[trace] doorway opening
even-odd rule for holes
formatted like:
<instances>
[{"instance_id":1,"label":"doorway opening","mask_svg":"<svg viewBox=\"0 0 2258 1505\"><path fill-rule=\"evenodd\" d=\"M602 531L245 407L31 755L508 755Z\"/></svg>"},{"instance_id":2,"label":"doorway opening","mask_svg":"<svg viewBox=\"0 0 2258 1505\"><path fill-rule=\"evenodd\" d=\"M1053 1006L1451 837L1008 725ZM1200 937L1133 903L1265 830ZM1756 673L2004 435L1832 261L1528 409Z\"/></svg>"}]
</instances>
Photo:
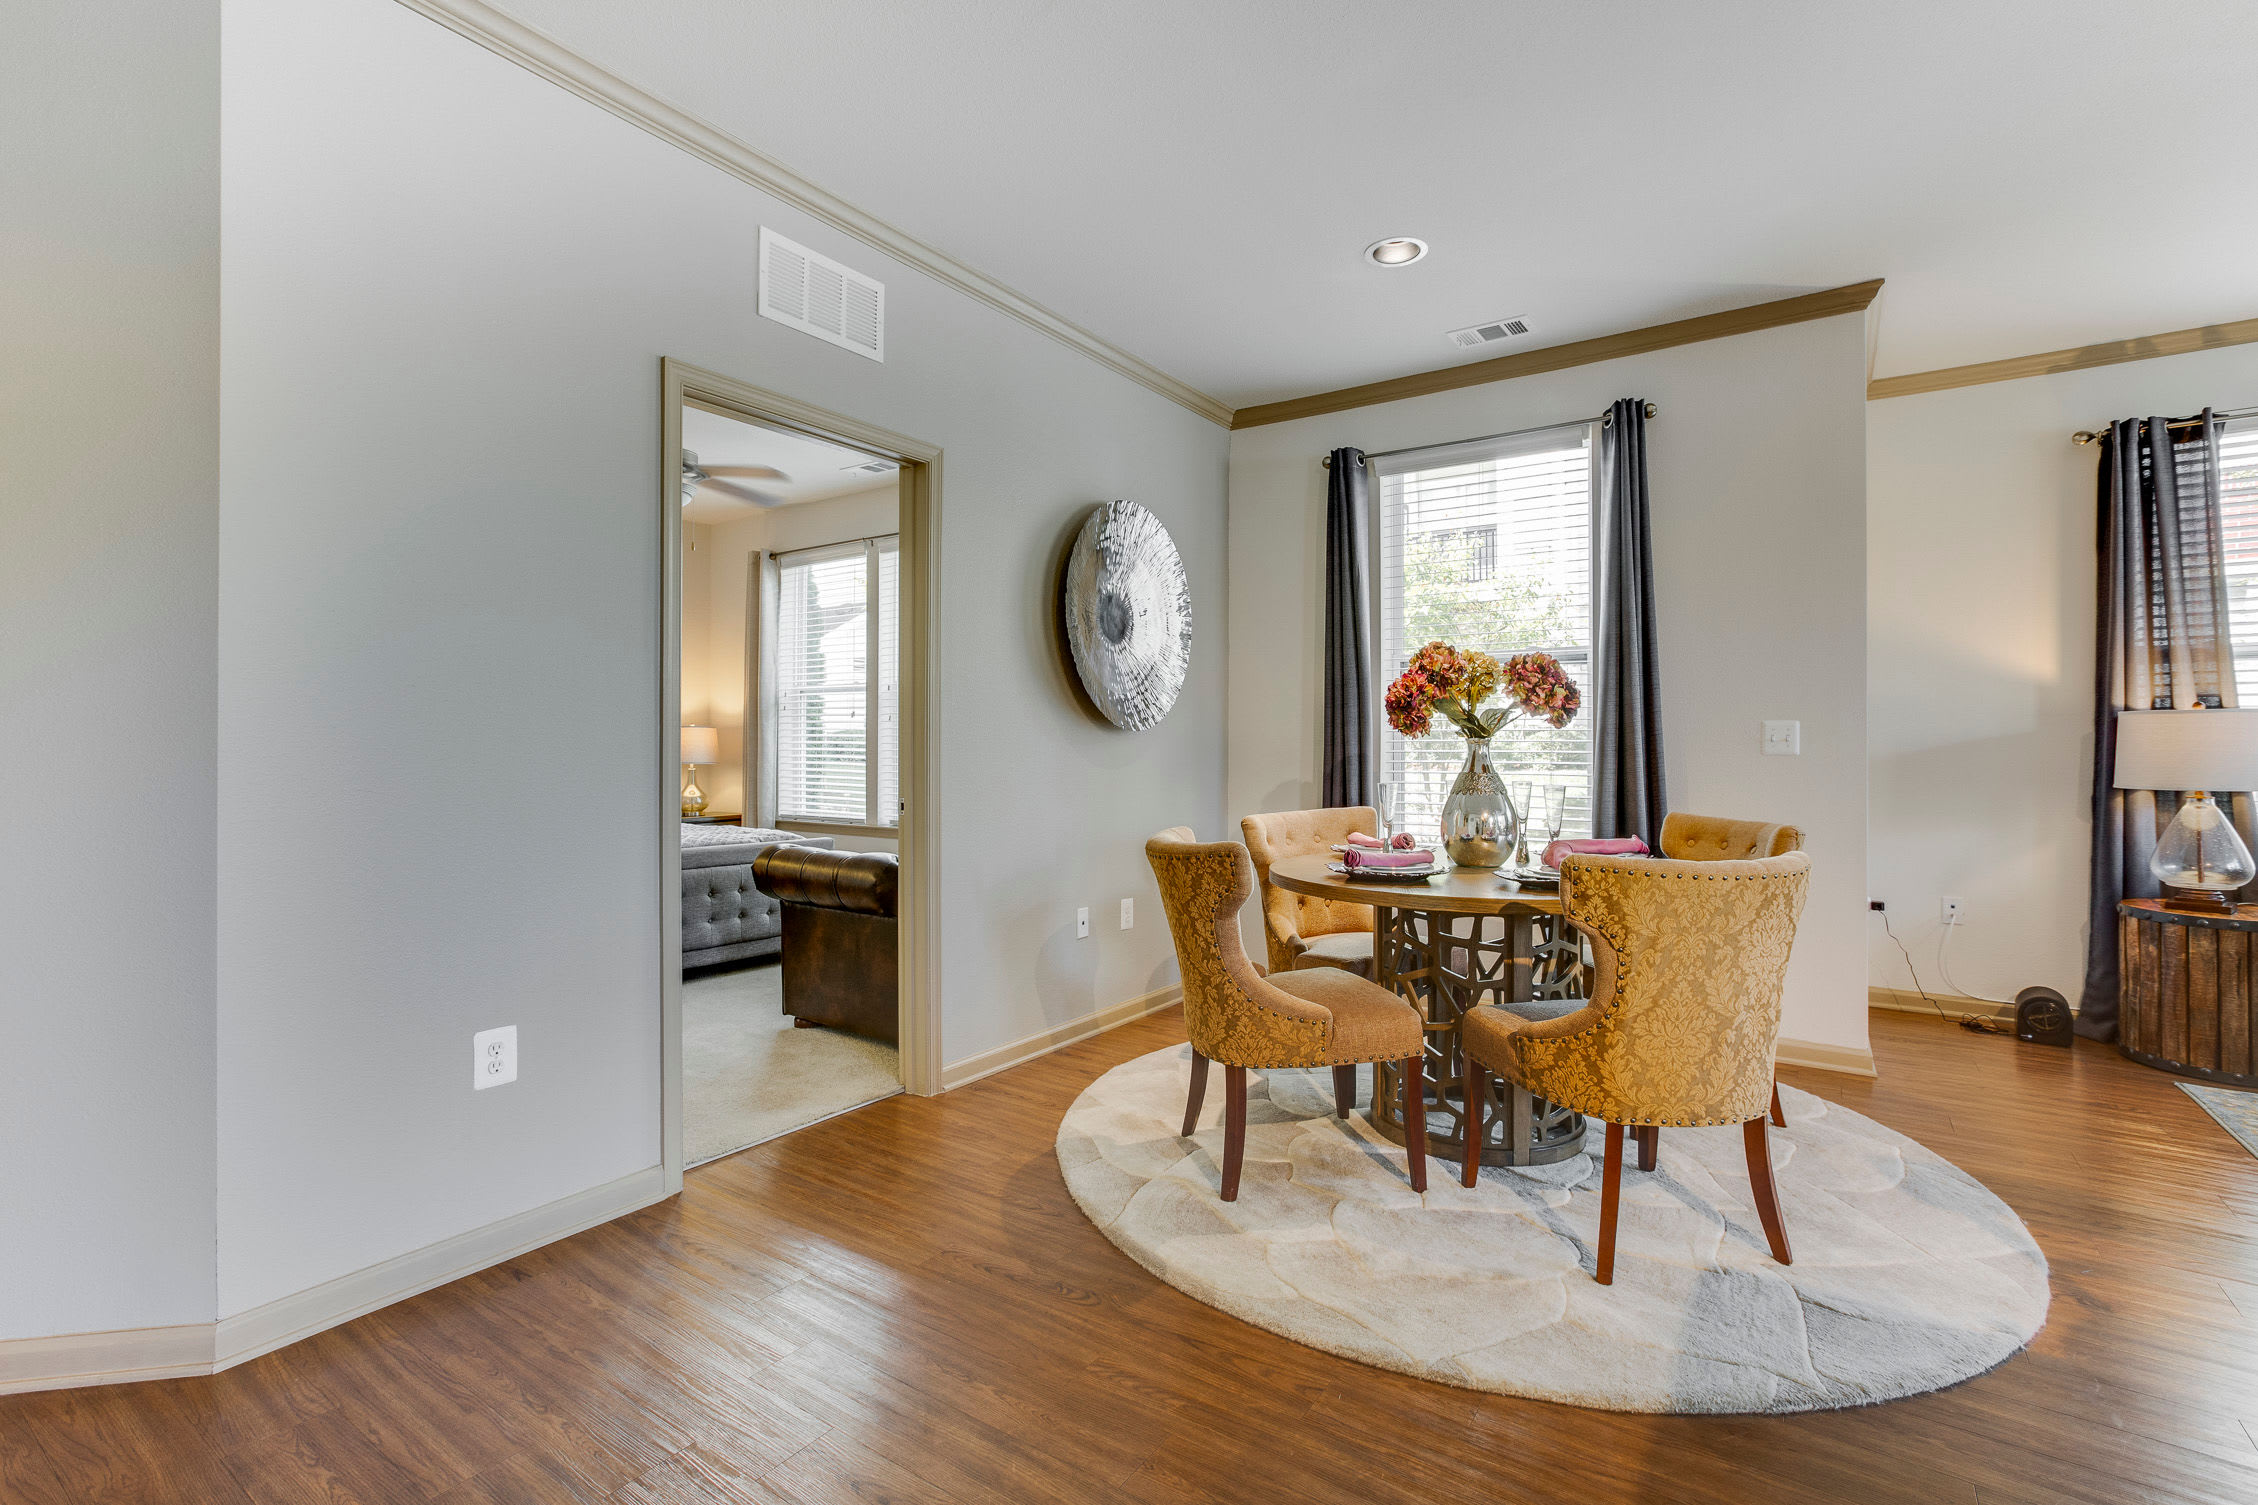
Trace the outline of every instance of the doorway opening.
<instances>
[{"instance_id":1,"label":"doorway opening","mask_svg":"<svg viewBox=\"0 0 2258 1505\"><path fill-rule=\"evenodd\" d=\"M923 984L931 958L924 946L925 696L935 450L672 361L666 363L666 700L660 720L670 779L664 847L670 950L662 1005L668 1175L903 1091L935 1091L937 1050Z\"/></svg>"}]
</instances>

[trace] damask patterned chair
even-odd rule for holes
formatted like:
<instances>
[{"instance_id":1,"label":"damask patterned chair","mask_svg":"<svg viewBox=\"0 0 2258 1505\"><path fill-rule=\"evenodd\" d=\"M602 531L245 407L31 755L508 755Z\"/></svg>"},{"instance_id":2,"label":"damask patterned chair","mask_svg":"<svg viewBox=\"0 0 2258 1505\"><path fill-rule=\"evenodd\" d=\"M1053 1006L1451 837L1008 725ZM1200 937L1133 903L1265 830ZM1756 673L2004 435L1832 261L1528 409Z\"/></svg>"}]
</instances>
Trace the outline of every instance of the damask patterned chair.
<instances>
[{"instance_id":1,"label":"damask patterned chair","mask_svg":"<svg viewBox=\"0 0 2258 1505\"><path fill-rule=\"evenodd\" d=\"M1409 1176L1413 1190L1425 1192L1427 1145L1424 1123L1424 1028L1416 1009L1392 993L1338 967L1317 967L1262 976L1245 954L1237 918L1254 887L1250 858L1238 842L1198 843L1189 828L1177 827L1157 833L1145 846L1170 924L1182 978L1185 1022L1194 1057L1183 1135L1191 1137L1197 1125L1211 1059L1225 1065L1225 1136L1220 1198L1237 1199L1245 1142L1247 1071L1328 1066L1333 1069L1337 1115L1346 1118L1354 1102L1356 1064L1394 1059L1403 1063Z\"/></svg>"},{"instance_id":2,"label":"damask patterned chair","mask_svg":"<svg viewBox=\"0 0 2258 1505\"><path fill-rule=\"evenodd\" d=\"M1785 1265L1792 1259L1771 1174L1767 1114L1785 971L1808 884L1809 858L1792 852L1760 859L1707 861L1571 856L1562 861L1563 912L1594 948L1597 981L1590 1001L1578 1012L1545 1021L1523 1019L1497 1006L1479 1006L1462 1017L1463 1088L1469 1112L1462 1183L1471 1188L1478 1175L1481 1113L1492 1070L1548 1101L1606 1123L1597 1282L1611 1284L1625 1126L1637 1130L1643 1169L1653 1169L1661 1127L1741 1123L1755 1205L1774 1258Z\"/></svg>"},{"instance_id":3,"label":"damask patterned chair","mask_svg":"<svg viewBox=\"0 0 2258 1505\"><path fill-rule=\"evenodd\" d=\"M1797 826L1671 812L1666 817L1659 837L1662 857L1692 861L1742 860L1778 856L1801 850L1803 834ZM1774 1081L1769 1112L1773 1123L1781 1128L1787 1125ZM1641 1142L1641 1169L1653 1170L1650 1148Z\"/></svg>"},{"instance_id":4,"label":"damask patterned chair","mask_svg":"<svg viewBox=\"0 0 2258 1505\"><path fill-rule=\"evenodd\" d=\"M1250 815L1241 819L1242 830L1260 888L1270 973L1275 975L1309 967L1338 967L1369 978L1373 970L1375 914L1371 907L1294 894L1269 883L1270 867L1283 857L1328 853L1352 832L1378 835L1377 811L1371 807L1343 807Z\"/></svg>"}]
</instances>

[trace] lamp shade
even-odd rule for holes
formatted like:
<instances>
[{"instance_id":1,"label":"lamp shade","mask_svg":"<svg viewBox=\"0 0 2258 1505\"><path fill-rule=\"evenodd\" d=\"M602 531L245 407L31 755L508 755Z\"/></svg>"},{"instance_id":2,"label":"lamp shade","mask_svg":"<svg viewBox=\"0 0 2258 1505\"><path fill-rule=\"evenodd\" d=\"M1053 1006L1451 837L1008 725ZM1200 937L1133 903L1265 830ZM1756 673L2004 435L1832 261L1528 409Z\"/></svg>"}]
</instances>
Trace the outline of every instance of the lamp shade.
<instances>
[{"instance_id":1,"label":"lamp shade","mask_svg":"<svg viewBox=\"0 0 2258 1505\"><path fill-rule=\"evenodd\" d=\"M2246 791L2258 789L2258 710L2228 709L2125 711L2116 717L2115 788L2165 791Z\"/></svg>"},{"instance_id":2,"label":"lamp shade","mask_svg":"<svg viewBox=\"0 0 2258 1505\"><path fill-rule=\"evenodd\" d=\"M680 729L680 762L693 765L710 765L718 762L718 731L710 726L685 726Z\"/></svg>"}]
</instances>

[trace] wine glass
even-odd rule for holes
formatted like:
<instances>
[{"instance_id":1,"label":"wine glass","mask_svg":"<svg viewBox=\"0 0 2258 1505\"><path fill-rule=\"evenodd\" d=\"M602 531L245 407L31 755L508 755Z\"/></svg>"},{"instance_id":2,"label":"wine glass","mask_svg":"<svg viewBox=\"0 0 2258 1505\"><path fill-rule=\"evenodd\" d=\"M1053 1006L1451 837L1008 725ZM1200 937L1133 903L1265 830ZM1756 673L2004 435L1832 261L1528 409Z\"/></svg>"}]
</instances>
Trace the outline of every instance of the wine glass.
<instances>
[{"instance_id":1,"label":"wine glass","mask_svg":"<svg viewBox=\"0 0 2258 1505\"><path fill-rule=\"evenodd\" d=\"M1395 832L1398 789L1396 785L1389 782L1379 782L1376 786L1376 811L1379 828L1378 835L1384 846L1391 846Z\"/></svg>"},{"instance_id":2,"label":"wine glass","mask_svg":"<svg viewBox=\"0 0 2258 1505\"><path fill-rule=\"evenodd\" d=\"M1547 846L1559 840L1564 828L1568 794L1567 785L1554 784L1549 787L1546 828L1548 832Z\"/></svg>"}]
</instances>

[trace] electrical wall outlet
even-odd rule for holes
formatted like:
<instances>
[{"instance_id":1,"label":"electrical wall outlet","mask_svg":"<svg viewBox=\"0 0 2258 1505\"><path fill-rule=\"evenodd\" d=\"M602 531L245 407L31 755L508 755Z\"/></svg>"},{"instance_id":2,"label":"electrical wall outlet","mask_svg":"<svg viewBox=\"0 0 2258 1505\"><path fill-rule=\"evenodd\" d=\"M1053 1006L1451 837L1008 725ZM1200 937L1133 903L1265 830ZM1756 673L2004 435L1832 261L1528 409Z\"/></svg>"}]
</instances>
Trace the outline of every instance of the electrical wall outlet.
<instances>
[{"instance_id":1,"label":"electrical wall outlet","mask_svg":"<svg viewBox=\"0 0 2258 1505\"><path fill-rule=\"evenodd\" d=\"M474 1089L484 1089L515 1081L518 1071L518 1042L516 1026L506 1026L475 1033L474 1038Z\"/></svg>"},{"instance_id":2,"label":"electrical wall outlet","mask_svg":"<svg viewBox=\"0 0 2258 1505\"><path fill-rule=\"evenodd\" d=\"M1762 751L1765 755L1800 755L1800 722L1793 720L1767 720L1763 722Z\"/></svg>"},{"instance_id":3,"label":"electrical wall outlet","mask_svg":"<svg viewBox=\"0 0 2258 1505\"><path fill-rule=\"evenodd\" d=\"M1126 931L1134 927L1134 902L1133 897L1125 897L1120 900L1119 921L1119 928Z\"/></svg>"},{"instance_id":4,"label":"electrical wall outlet","mask_svg":"<svg viewBox=\"0 0 2258 1505\"><path fill-rule=\"evenodd\" d=\"M1090 934L1090 909L1086 907L1079 907L1076 912L1076 938L1087 938Z\"/></svg>"},{"instance_id":5,"label":"electrical wall outlet","mask_svg":"<svg viewBox=\"0 0 2258 1505\"><path fill-rule=\"evenodd\" d=\"M1945 896L1940 898L1940 921L1946 925L1956 925L1961 922L1962 917L1961 900L1957 897Z\"/></svg>"}]
</instances>

